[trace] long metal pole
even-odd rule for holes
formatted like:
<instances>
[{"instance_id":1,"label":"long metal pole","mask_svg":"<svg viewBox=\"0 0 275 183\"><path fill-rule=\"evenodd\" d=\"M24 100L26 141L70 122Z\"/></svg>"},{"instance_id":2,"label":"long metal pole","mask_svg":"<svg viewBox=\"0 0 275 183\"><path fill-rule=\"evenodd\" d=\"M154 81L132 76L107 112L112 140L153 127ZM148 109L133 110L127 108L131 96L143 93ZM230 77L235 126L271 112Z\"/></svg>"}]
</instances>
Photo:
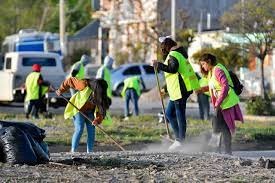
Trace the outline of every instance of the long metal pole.
<instances>
[{"instance_id":1,"label":"long metal pole","mask_svg":"<svg viewBox=\"0 0 275 183\"><path fill-rule=\"evenodd\" d=\"M169 139L172 139L169 129L168 122L166 116L164 104L163 99L161 95L161 91L160 84L158 76L156 67L154 65L154 70L156 78L157 84L158 89L161 102L162 107L162 111L164 116L165 123L167 135Z\"/></svg>"},{"instance_id":2,"label":"long metal pole","mask_svg":"<svg viewBox=\"0 0 275 183\"><path fill-rule=\"evenodd\" d=\"M112 140L122 151L125 151L125 149L117 142L109 135L107 133L103 128L98 125L93 125L96 127L104 134ZM90 122L92 123L91 119L85 114L83 112L82 113L78 107L77 107L71 102L61 94L60 96L66 101L79 111L81 114L82 115Z\"/></svg>"},{"instance_id":3,"label":"long metal pole","mask_svg":"<svg viewBox=\"0 0 275 183\"><path fill-rule=\"evenodd\" d=\"M176 27L176 0L171 0L171 35L174 40L176 40L176 29L175 31Z\"/></svg>"},{"instance_id":4,"label":"long metal pole","mask_svg":"<svg viewBox=\"0 0 275 183\"><path fill-rule=\"evenodd\" d=\"M66 55L67 53L66 46L65 29L65 25L66 27L65 22L65 0L59 0L59 23L60 39L60 44L61 50L63 55Z\"/></svg>"}]
</instances>

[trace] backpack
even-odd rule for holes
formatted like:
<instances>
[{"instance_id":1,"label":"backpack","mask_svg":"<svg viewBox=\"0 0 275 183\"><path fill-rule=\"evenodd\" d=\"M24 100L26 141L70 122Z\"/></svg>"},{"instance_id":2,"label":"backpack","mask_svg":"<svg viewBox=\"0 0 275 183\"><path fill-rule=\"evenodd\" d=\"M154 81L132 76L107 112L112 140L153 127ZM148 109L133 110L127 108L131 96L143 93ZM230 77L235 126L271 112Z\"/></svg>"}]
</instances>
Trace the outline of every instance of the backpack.
<instances>
[{"instance_id":1,"label":"backpack","mask_svg":"<svg viewBox=\"0 0 275 183\"><path fill-rule=\"evenodd\" d=\"M229 74L233 83L233 87L232 86L228 85L234 90L237 95L240 95L242 92L244 87L237 76L233 71L229 71Z\"/></svg>"}]
</instances>

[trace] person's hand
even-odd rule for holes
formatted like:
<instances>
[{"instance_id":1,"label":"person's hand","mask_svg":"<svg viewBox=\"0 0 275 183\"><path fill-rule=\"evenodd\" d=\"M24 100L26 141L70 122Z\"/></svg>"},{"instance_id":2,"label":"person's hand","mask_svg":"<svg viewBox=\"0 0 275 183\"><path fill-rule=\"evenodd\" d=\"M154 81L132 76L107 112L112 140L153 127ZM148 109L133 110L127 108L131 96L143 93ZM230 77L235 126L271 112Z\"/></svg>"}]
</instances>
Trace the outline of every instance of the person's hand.
<instances>
[{"instance_id":1,"label":"person's hand","mask_svg":"<svg viewBox=\"0 0 275 183\"><path fill-rule=\"evenodd\" d=\"M194 91L196 92L194 93L198 94L203 93L202 89L199 89Z\"/></svg>"},{"instance_id":2,"label":"person's hand","mask_svg":"<svg viewBox=\"0 0 275 183\"><path fill-rule=\"evenodd\" d=\"M161 97L162 97L163 99L166 94L165 90L163 89L161 89L160 92Z\"/></svg>"},{"instance_id":3,"label":"person's hand","mask_svg":"<svg viewBox=\"0 0 275 183\"><path fill-rule=\"evenodd\" d=\"M93 120L92 124L95 126L99 125L99 123L100 125L102 121L97 119L96 119L94 120Z\"/></svg>"},{"instance_id":4,"label":"person's hand","mask_svg":"<svg viewBox=\"0 0 275 183\"><path fill-rule=\"evenodd\" d=\"M151 65L152 66L156 68L157 66L157 62L159 61L155 60L152 60Z\"/></svg>"},{"instance_id":5,"label":"person's hand","mask_svg":"<svg viewBox=\"0 0 275 183\"><path fill-rule=\"evenodd\" d=\"M58 90L55 91L57 92L55 92L57 96L60 96L61 94L62 93Z\"/></svg>"}]
</instances>

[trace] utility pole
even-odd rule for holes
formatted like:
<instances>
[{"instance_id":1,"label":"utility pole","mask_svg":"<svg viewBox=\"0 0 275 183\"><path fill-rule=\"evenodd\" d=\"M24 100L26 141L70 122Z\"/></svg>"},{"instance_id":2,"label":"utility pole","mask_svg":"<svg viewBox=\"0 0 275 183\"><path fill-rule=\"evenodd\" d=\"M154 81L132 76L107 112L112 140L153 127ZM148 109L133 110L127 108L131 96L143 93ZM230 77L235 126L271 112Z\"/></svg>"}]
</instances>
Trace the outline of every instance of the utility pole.
<instances>
[{"instance_id":1,"label":"utility pole","mask_svg":"<svg viewBox=\"0 0 275 183\"><path fill-rule=\"evenodd\" d=\"M60 39L60 43L62 54L65 56L67 53L66 45L65 24L65 0L59 0L59 23Z\"/></svg>"},{"instance_id":2,"label":"utility pole","mask_svg":"<svg viewBox=\"0 0 275 183\"><path fill-rule=\"evenodd\" d=\"M176 27L176 0L171 0L171 35L174 40L176 40L176 29L175 31Z\"/></svg>"}]
</instances>

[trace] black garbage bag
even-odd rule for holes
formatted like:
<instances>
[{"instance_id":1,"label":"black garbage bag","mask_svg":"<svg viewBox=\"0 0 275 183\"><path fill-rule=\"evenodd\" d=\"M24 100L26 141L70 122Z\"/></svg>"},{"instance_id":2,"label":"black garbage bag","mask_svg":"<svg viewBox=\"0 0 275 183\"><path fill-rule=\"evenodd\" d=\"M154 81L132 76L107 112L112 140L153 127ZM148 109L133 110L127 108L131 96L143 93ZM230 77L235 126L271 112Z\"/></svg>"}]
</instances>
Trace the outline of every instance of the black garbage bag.
<instances>
[{"instance_id":1,"label":"black garbage bag","mask_svg":"<svg viewBox=\"0 0 275 183\"><path fill-rule=\"evenodd\" d=\"M39 143L33 139L30 135L27 134L27 136L29 140L34 151L37 158L37 162L40 163L44 163L49 161L49 155L47 151L44 151L44 150L40 144L41 143Z\"/></svg>"},{"instance_id":2,"label":"black garbage bag","mask_svg":"<svg viewBox=\"0 0 275 183\"><path fill-rule=\"evenodd\" d=\"M6 156L5 156L3 147L3 143L0 138L0 162L4 162L6 160ZM3 136L1 135L5 133L5 129L0 129L0 136Z\"/></svg>"},{"instance_id":3,"label":"black garbage bag","mask_svg":"<svg viewBox=\"0 0 275 183\"><path fill-rule=\"evenodd\" d=\"M4 132L2 133L0 137L0 141L2 142L3 148L3 153L6 158L4 161L13 164L24 164L33 165L37 163L37 158L30 142L27 136L23 131L18 128L10 126L11 127L3 128Z\"/></svg>"},{"instance_id":4,"label":"black garbage bag","mask_svg":"<svg viewBox=\"0 0 275 183\"><path fill-rule=\"evenodd\" d=\"M39 142L39 144L44 151L48 156L49 158L50 156L49 149L47 143L43 141L41 142Z\"/></svg>"},{"instance_id":5,"label":"black garbage bag","mask_svg":"<svg viewBox=\"0 0 275 183\"><path fill-rule=\"evenodd\" d=\"M18 128L23 131L27 134L31 135L32 138L38 142L42 142L45 137L45 130L42 129L38 127L31 123L27 122L16 122L4 121L0 120L0 129L6 127L8 127L12 126Z\"/></svg>"}]
</instances>

